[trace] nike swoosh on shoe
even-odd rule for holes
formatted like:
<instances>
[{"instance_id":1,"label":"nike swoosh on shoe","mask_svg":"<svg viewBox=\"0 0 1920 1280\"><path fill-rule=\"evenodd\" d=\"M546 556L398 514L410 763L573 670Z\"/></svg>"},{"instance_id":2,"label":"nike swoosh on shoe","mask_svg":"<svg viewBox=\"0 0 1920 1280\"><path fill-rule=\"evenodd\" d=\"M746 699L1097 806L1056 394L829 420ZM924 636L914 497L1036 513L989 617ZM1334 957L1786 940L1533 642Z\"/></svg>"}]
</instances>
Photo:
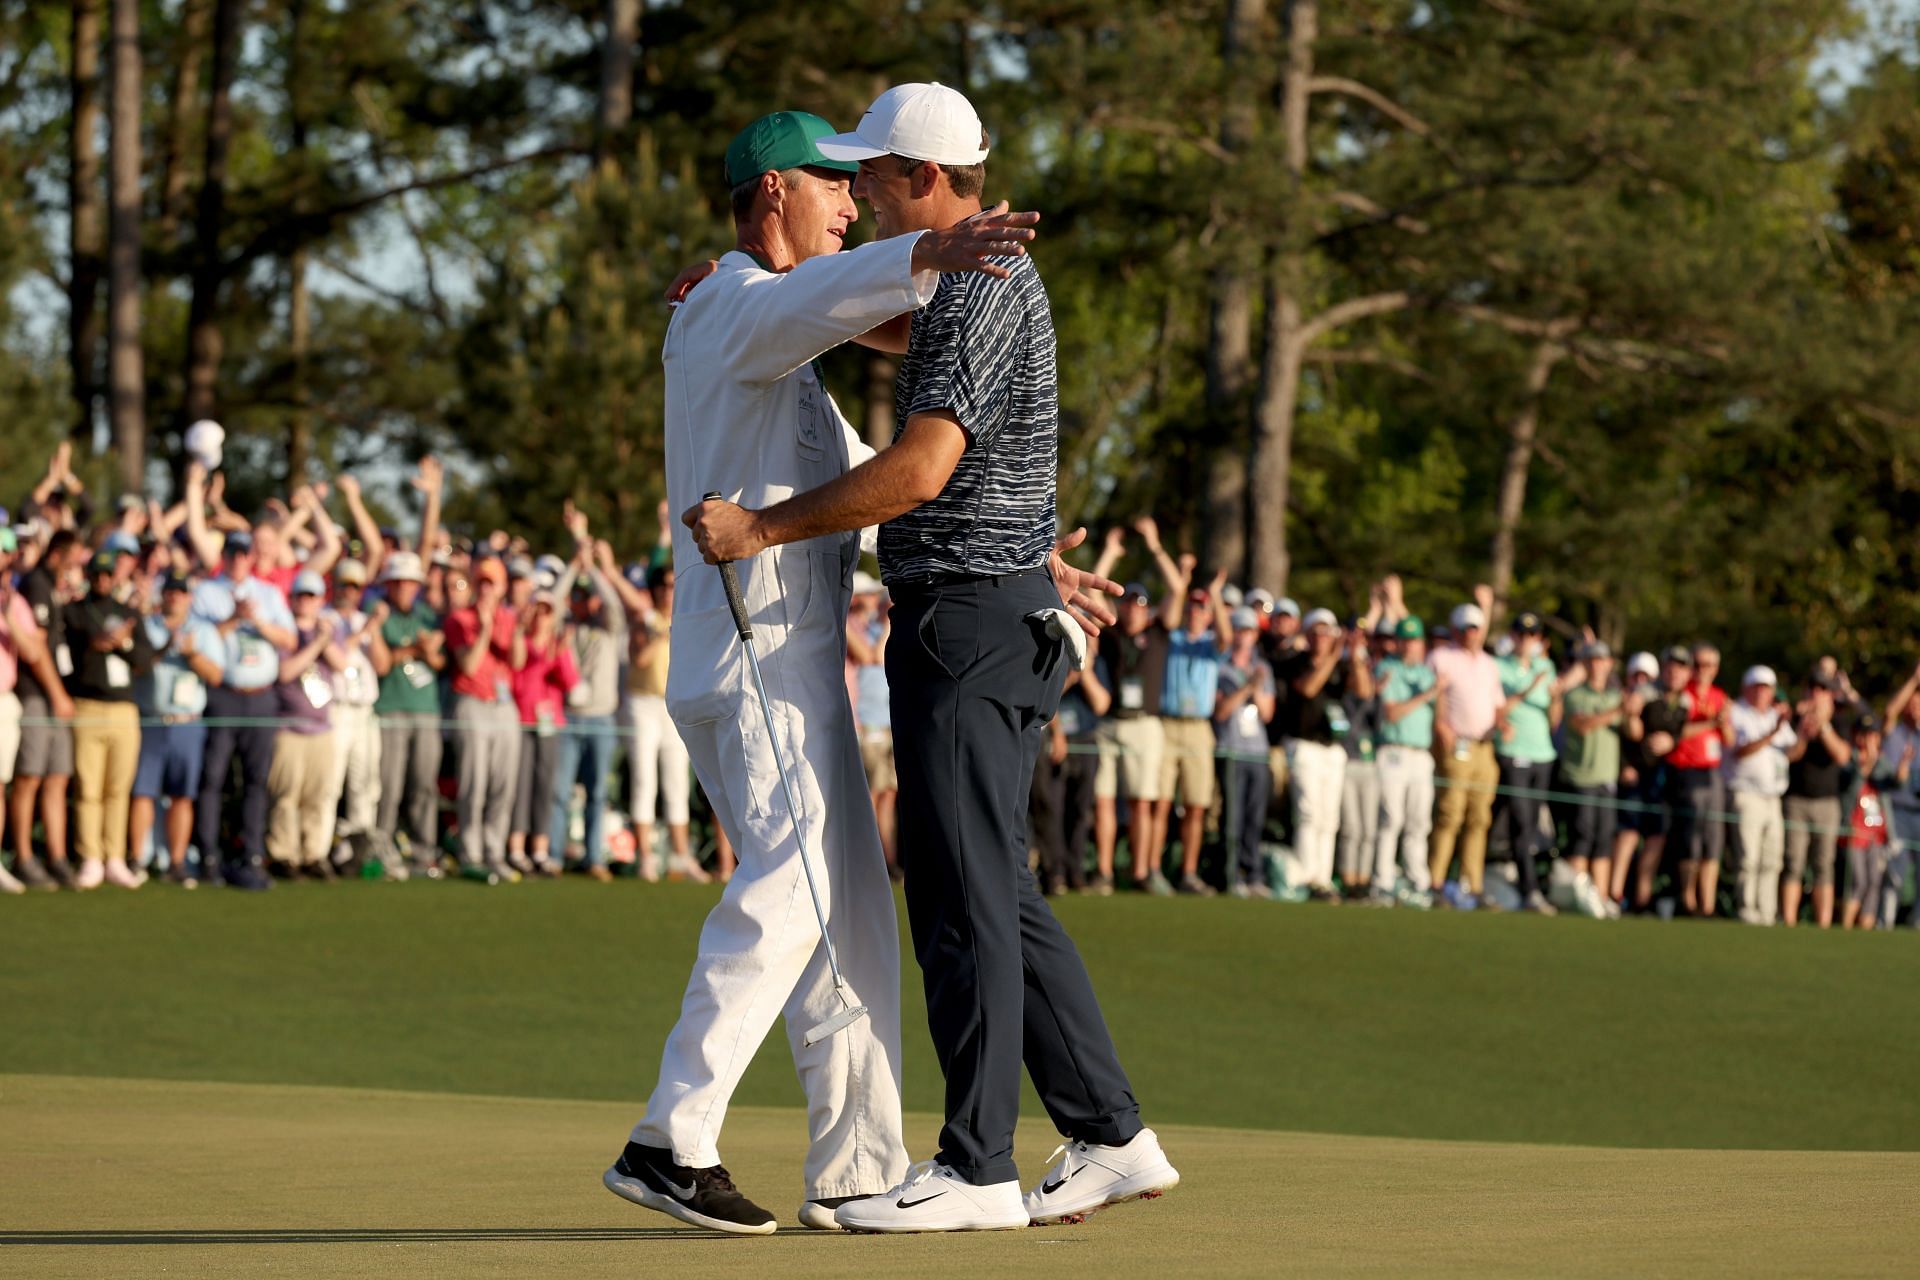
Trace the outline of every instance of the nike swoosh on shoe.
<instances>
[{"instance_id":1,"label":"nike swoosh on shoe","mask_svg":"<svg viewBox=\"0 0 1920 1280\"><path fill-rule=\"evenodd\" d=\"M903 1210L909 1209L929 1202L933 1199L939 1198L947 1193L943 1191L919 1200L909 1202L903 1198L896 1202L896 1207Z\"/></svg>"}]
</instances>

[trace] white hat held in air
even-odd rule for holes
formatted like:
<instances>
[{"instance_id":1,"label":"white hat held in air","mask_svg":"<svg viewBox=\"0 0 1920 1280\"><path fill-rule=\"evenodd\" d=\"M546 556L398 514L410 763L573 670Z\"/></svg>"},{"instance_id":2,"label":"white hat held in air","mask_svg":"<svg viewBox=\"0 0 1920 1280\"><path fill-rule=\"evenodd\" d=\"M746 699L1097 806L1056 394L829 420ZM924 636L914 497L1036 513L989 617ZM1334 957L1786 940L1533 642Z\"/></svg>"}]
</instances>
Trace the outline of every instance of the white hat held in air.
<instances>
[{"instance_id":1,"label":"white hat held in air","mask_svg":"<svg viewBox=\"0 0 1920 1280\"><path fill-rule=\"evenodd\" d=\"M184 443L188 453L210 471L219 469L223 459L224 429L215 420L201 419L192 424L187 431Z\"/></svg>"},{"instance_id":2,"label":"white hat held in air","mask_svg":"<svg viewBox=\"0 0 1920 1280\"><path fill-rule=\"evenodd\" d=\"M890 154L948 165L971 165L983 161L988 153L979 116L964 95L939 83L909 83L889 88L874 101L854 131L819 138L815 144L820 154L832 160L858 161Z\"/></svg>"}]
</instances>

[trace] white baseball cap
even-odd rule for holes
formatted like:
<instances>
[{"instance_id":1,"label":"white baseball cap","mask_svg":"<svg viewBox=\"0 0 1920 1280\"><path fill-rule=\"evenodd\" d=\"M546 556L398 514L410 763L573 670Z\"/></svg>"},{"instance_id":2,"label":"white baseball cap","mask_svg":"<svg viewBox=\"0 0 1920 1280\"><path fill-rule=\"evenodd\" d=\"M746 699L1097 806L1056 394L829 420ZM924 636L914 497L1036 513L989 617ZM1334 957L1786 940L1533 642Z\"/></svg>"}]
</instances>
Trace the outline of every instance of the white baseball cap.
<instances>
[{"instance_id":1,"label":"white baseball cap","mask_svg":"<svg viewBox=\"0 0 1920 1280\"><path fill-rule=\"evenodd\" d=\"M1457 606L1452 612L1450 618L1451 629L1456 632L1472 628L1484 629L1486 625L1485 613L1476 605L1468 603Z\"/></svg>"},{"instance_id":2,"label":"white baseball cap","mask_svg":"<svg viewBox=\"0 0 1920 1280\"><path fill-rule=\"evenodd\" d=\"M970 102L959 92L936 82L900 84L888 89L874 101L854 131L818 138L814 144L821 155L831 160L858 161L890 154L947 165L972 165L987 159L982 123Z\"/></svg>"},{"instance_id":3,"label":"white baseball cap","mask_svg":"<svg viewBox=\"0 0 1920 1280\"><path fill-rule=\"evenodd\" d=\"M1742 688L1763 685L1777 688L1778 683L1777 675L1771 667L1763 665L1756 665L1749 668L1745 673L1742 680Z\"/></svg>"},{"instance_id":4,"label":"white baseball cap","mask_svg":"<svg viewBox=\"0 0 1920 1280\"><path fill-rule=\"evenodd\" d=\"M1300 605L1290 597L1282 597L1274 605L1274 613L1299 618L1301 614Z\"/></svg>"},{"instance_id":5,"label":"white baseball cap","mask_svg":"<svg viewBox=\"0 0 1920 1280\"><path fill-rule=\"evenodd\" d=\"M1647 651L1640 651L1632 655L1628 661L1626 669L1627 675L1642 674L1656 679L1660 672L1660 664L1655 655Z\"/></svg>"},{"instance_id":6,"label":"white baseball cap","mask_svg":"<svg viewBox=\"0 0 1920 1280\"><path fill-rule=\"evenodd\" d=\"M1307 613L1302 621L1303 630L1311 631L1323 625L1336 630L1339 629L1339 620L1332 610L1325 608L1315 608Z\"/></svg>"},{"instance_id":7,"label":"white baseball cap","mask_svg":"<svg viewBox=\"0 0 1920 1280\"><path fill-rule=\"evenodd\" d=\"M419 556L415 553L407 551L397 551L390 554L385 561L382 580L386 582L405 582L424 583L425 579Z\"/></svg>"}]
</instances>

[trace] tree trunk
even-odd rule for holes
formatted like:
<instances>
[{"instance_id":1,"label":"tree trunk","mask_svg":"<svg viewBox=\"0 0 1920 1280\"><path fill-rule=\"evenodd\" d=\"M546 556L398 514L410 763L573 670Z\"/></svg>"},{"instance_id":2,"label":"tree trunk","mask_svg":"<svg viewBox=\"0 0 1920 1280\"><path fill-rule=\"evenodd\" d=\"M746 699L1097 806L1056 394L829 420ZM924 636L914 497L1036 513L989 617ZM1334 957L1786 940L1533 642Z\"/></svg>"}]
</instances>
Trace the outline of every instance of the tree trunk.
<instances>
[{"instance_id":1,"label":"tree trunk","mask_svg":"<svg viewBox=\"0 0 1920 1280\"><path fill-rule=\"evenodd\" d=\"M640 0L606 0L606 35L601 51L600 86L596 123L594 159L596 166L610 157L620 136L628 127L632 119L635 52L639 28Z\"/></svg>"},{"instance_id":2,"label":"tree trunk","mask_svg":"<svg viewBox=\"0 0 1920 1280\"><path fill-rule=\"evenodd\" d=\"M161 163L161 190L156 231L160 245L169 250L176 246L180 225L190 210L188 190L190 167L186 159L210 14L209 0L186 0L183 10L171 94L171 102Z\"/></svg>"},{"instance_id":3,"label":"tree trunk","mask_svg":"<svg viewBox=\"0 0 1920 1280\"><path fill-rule=\"evenodd\" d=\"M867 444L876 450L883 450L892 443L896 427L894 390L897 367L891 356L878 352L869 352L865 360L866 382L864 436Z\"/></svg>"},{"instance_id":4,"label":"tree trunk","mask_svg":"<svg viewBox=\"0 0 1920 1280\"><path fill-rule=\"evenodd\" d=\"M1286 525L1290 491L1290 455L1300 372L1309 335L1304 331L1297 291L1302 273L1299 253L1284 246L1269 269L1266 291L1266 329L1261 368L1261 390L1254 410L1251 521L1250 582L1284 594L1290 572ZM1281 97L1283 156L1290 188L1289 206L1297 209L1303 192L1307 158L1307 116L1317 32L1316 0L1291 0L1286 9L1287 54Z\"/></svg>"},{"instance_id":5,"label":"tree trunk","mask_svg":"<svg viewBox=\"0 0 1920 1280\"><path fill-rule=\"evenodd\" d=\"M1266 293L1267 328L1261 368L1260 393L1254 409L1251 523L1251 555L1249 583L1281 595L1287 591L1290 567L1286 530L1290 484L1291 441L1297 405L1299 379L1306 343L1298 304L1288 272L1289 262L1282 261L1271 268Z\"/></svg>"},{"instance_id":6,"label":"tree trunk","mask_svg":"<svg viewBox=\"0 0 1920 1280\"><path fill-rule=\"evenodd\" d=\"M208 107L204 164L195 223L195 256L191 282L185 398L181 418L182 429L197 419L211 417L215 409L217 380L224 347L219 327L219 295L226 275L219 244L225 218L227 164L231 133L231 91L241 17L242 0L216 0L213 22L212 83Z\"/></svg>"},{"instance_id":7,"label":"tree trunk","mask_svg":"<svg viewBox=\"0 0 1920 1280\"><path fill-rule=\"evenodd\" d=\"M308 464L312 451L311 412L309 400L308 369L310 350L311 307L308 280L308 250L303 246L289 254L289 352L291 364L290 396L292 408L287 421L286 464L288 484L295 487L305 482Z\"/></svg>"},{"instance_id":8,"label":"tree trunk","mask_svg":"<svg viewBox=\"0 0 1920 1280\"><path fill-rule=\"evenodd\" d=\"M140 0L112 0L111 29L110 253L108 363L110 421L122 489L132 494L144 491L146 442L144 367L141 328L141 122L142 68L139 43Z\"/></svg>"},{"instance_id":9,"label":"tree trunk","mask_svg":"<svg viewBox=\"0 0 1920 1280\"><path fill-rule=\"evenodd\" d=\"M70 130L69 207L70 219L69 352L74 413L69 434L85 448L92 448L96 402L99 396L99 369L102 328L98 305L104 251L103 218L98 141L100 121L99 97L101 30L100 0L73 0L71 7Z\"/></svg>"},{"instance_id":10,"label":"tree trunk","mask_svg":"<svg viewBox=\"0 0 1920 1280\"><path fill-rule=\"evenodd\" d=\"M1205 564L1213 568L1226 567L1236 578L1244 573L1247 547L1248 393L1252 380L1252 301L1255 258L1238 227L1224 229L1229 243L1228 258L1213 271L1209 284L1209 327L1206 371L1209 459L1206 479ZM1230 155L1241 157L1253 139L1260 90L1253 47L1265 14L1265 0L1229 0L1222 35L1227 103L1220 129L1220 144ZM1217 229L1225 220L1217 197L1212 220Z\"/></svg>"},{"instance_id":11,"label":"tree trunk","mask_svg":"<svg viewBox=\"0 0 1920 1280\"><path fill-rule=\"evenodd\" d=\"M311 320L311 305L307 275L309 255L305 243L297 244L288 254L289 290L288 296L291 411L288 416L286 446L286 476L290 490L304 483L312 446L308 380ZM288 15L291 36L286 73L291 142L299 184L293 194L293 208L296 218L305 211L307 131L305 104L305 65L302 36L306 0L289 0Z\"/></svg>"},{"instance_id":12,"label":"tree trunk","mask_svg":"<svg viewBox=\"0 0 1920 1280\"><path fill-rule=\"evenodd\" d=\"M1523 515L1530 464L1535 450L1541 401L1553 369L1568 352L1559 342L1548 338L1535 345L1525 380L1523 400L1506 427L1507 445L1501 471L1496 504L1496 526L1492 541L1489 582L1494 592L1496 618L1489 620L1490 631L1505 610L1514 567L1516 531Z\"/></svg>"}]
</instances>

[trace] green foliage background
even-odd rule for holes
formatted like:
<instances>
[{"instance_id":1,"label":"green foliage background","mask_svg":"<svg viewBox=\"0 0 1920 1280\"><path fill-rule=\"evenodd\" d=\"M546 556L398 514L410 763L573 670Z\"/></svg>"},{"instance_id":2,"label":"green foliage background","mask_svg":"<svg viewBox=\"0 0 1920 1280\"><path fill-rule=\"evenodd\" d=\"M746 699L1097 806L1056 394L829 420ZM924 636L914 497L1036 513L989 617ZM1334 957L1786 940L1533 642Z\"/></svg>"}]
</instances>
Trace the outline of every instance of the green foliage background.
<instances>
[{"instance_id":1,"label":"green foliage background","mask_svg":"<svg viewBox=\"0 0 1920 1280\"><path fill-rule=\"evenodd\" d=\"M718 159L731 133L763 110L797 106L849 123L886 83L932 77L966 88L995 136L989 192L1046 214L1037 248L1061 334L1062 513L1097 527L1147 509L1196 550L1247 512L1208 505L1207 468L1250 457L1249 405L1211 414L1206 391L1211 280L1224 268L1280 280L1311 310L1400 289L1409 305L1329 333L1308 363L1299 398L1287 526L1295 596L1350 608L1381 573L1401 572L1417 610L1439 612L1486 575L1503 467L1538 325L1576 325L1538 402L1538 437L1514 531L1513 599L1637 647L1698 634L1793 667L1835 651L1864 684L1911 666L1920 459L1920 50L1899 9L1829 0L1410 2L1042 0L804 5L738 0L643 5L633 59L631 119L599 128L607 4L577 0L308 0L292 40L292 0L247 0L243 20L223 256L219 414L233 435L231 491L244 501L284 487L286 429L296 399L287 321L287 257L306 251L318 295L303 393L313 412L315 471L356 468L402 517L400 469L428 450L455 460L450 520L479 531L506 523L557 540L561 499L573 497L627 554L651 542L660 482L660 291L679 268L729 244ZM72 420L63 325L70 5L0 0L0 501L16 501ZM188 44L185 0L142 5L146 84L145 347L155 490L169 486L181 420L193 221L163 207L161 157L170 129L185 126L189 198L197 191L206 89L176 103L170 78ZM1287 37L1309 15L1318 23L1304 174L1283 165ZM856 422L886 389L862 354L831 358L829 381ZM1871 31L1865 65L1847 91L1818 91L1816 55ZM1233 11L1253 16L1241 58L1225 56L1224 26ZM1249 141L1223 150L1220 120L1246 109ZM1254 362L1274 318L1255 289ZM307 144L293 146L296 99Z\"/></svg>"}]
</instances>

